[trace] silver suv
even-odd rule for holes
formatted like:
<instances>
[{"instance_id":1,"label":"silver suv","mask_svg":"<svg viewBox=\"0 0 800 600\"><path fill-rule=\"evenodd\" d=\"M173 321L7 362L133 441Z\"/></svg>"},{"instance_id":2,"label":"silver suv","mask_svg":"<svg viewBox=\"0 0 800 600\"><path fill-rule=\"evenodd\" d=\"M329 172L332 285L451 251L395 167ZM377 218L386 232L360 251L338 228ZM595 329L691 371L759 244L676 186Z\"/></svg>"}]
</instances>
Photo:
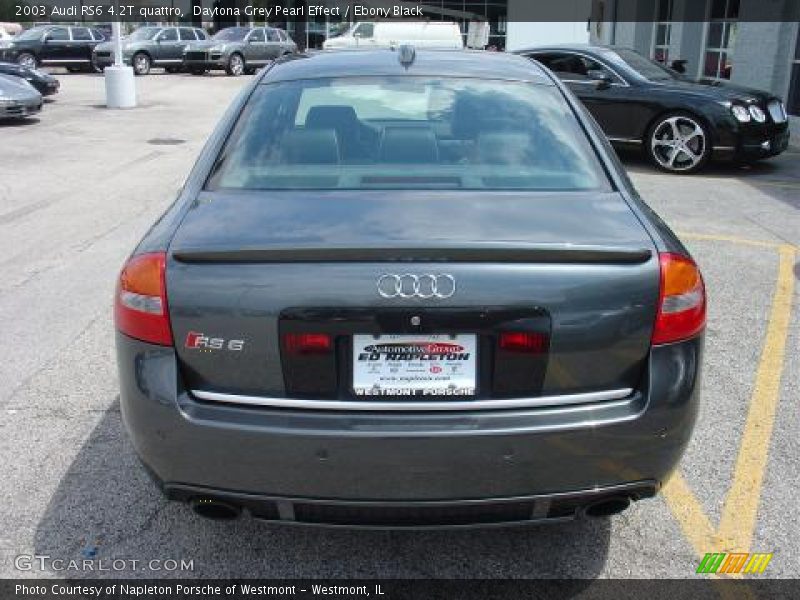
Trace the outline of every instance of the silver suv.
<instances>
[{"instance_id":1,"label":"silver suv","mask_svg":"<svg viewBox=\"0 0 800 600\"><path fill-rule=\"evenodd\" d=\"M298 47L285 30L268 27L251 28L247 27L232 27L221 30L209 40L188 45L183 56L184 67L193 74L202 75L209 70L224 69L228 75L236 76L246 73L253 73L258 68L282 56L296 52Z\"/></svg>"},{"instance_id":2,"label":"silver suv","mask_svg":"<svg viewBox=\"0 0 800 600\"><path fill-rule=\"evenodd\" d=\"M209 39L207 34L202 28L182 27L158 27L146 26L138 29L129 36L123 40L123 62L132 66L136 75L145 75L149 73L152 67L163 67L168 72L175 72L181 69L183 53L188 44ZM102 44L98 44L94 51L94 62L98 67L103 68L114 63L114 42L107 42Z\"/></svg>"}]
</instances>

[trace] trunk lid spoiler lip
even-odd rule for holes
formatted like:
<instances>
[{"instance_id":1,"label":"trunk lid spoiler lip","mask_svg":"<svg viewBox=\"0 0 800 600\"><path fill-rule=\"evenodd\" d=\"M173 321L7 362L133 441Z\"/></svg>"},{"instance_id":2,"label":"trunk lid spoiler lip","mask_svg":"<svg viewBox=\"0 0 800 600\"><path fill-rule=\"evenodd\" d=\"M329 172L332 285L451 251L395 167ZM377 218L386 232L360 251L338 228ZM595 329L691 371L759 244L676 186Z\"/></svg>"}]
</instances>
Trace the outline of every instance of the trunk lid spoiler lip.
<instances>
[{"instance_id":1,"label":"trunk lid spoiler lip","mask_svg":"<svg viewBox=\"0 0 800 600\"><path fill-rule=\"evenodd\" d=\"M640 264L648 261L654 255L651 249L640 247L597 245L553 244L486 243L473 243L454 246L440 245L423 246L385 245L272 246L244 248L191 248L175 249L170 252L173 259L182 263L341 263L364 262L411 262L490 263L563 263Z\"/></svg>"}]
</instances>

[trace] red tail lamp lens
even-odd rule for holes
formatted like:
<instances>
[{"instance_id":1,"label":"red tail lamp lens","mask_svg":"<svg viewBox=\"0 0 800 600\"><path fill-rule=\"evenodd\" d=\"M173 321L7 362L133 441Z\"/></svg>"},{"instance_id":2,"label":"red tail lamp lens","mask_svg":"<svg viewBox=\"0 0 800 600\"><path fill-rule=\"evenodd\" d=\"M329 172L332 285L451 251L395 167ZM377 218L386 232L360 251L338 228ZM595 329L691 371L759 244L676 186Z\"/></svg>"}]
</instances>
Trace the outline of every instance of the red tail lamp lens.
<instances>
[{"instance_id":1,"label":"red tail lamp lens","mask_svg":"<svg viewBox=\"0 0 800 600\"><path fill-rule=\"evenodd\" d=\"M530 353L542 353L546 350L547 344L547 337L545 334L536 332L502 332L499 337L499 345L500 349L511 352Z\"/></svg>"},{"instance_id":2,"label":"red tail lamp lens","mask_svg":"<svg viewBox=\"0 0 800 600\"><path fill-rule=\"evenodd\" d=\"M284 349L291 354L324 354L331 351L333 345L331 335L322 333L288 333L284 335Z\"/></svg>"}]
</instances>

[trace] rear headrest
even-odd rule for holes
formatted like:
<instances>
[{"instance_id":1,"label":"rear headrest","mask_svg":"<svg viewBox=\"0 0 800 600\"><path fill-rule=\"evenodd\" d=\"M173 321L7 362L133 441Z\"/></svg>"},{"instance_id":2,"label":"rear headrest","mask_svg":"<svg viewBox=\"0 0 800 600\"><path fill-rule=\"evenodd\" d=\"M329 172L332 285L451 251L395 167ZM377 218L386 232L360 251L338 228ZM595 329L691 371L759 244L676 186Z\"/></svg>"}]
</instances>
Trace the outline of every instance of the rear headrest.
<instances>
[{"instance_id":1,"label":"rear headrest","mask_svg":"<svg viewBox=\"0 0 800 600\"><path fill-rule=\"evenodd\" d=\"M339 144L335 130L331 129L314 129L310 130L293 130L284 135L282 151L284 162L292 164L337 164L340 160Z\"/></svg>"},{"instance_id":2,"label":"rear headrest","mask_svg":"<svg viewBox=\"0 0 800 600\"><path fill-rule=\"evenodd\" d=\"M387 127L384 132L381 144L380 157L382 162L391 163L435 163L439 161L438 145L433 130L421 128Z\"/></svg>"},{"instance_id":3,"label":"rear headrest","mask_svg":"<svg viewBox=\"0 0 800 600\"><path fill-rule=\"evenodd\" d=\"M358 126L358 120L356 112L352 106L322 105L310 108L306 116L305 123L305 127L309 129L316 129L327 128L339 130L343 128Z\"/></svg>"}]
</instances>

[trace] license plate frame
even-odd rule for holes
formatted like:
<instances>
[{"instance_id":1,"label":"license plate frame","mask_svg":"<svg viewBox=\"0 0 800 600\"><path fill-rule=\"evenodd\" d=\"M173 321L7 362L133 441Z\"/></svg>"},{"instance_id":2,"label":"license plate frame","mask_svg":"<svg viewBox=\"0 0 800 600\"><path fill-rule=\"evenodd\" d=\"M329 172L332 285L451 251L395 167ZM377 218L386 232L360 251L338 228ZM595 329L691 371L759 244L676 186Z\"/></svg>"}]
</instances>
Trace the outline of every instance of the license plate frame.
<instances>
[{"instance_id":1,"label":"license plate frame","mask_svg":"<svg viewBox=\"0 0 800 600\"><path fill-rule=\"evenodd\" d=\"M472 333L446 334L353 334L351 340L351 390L356 398L392 397L409 398L432 397L439 399L473 397L477 395L479 376L479 335Z\"/></svg>"}]
</instances>

